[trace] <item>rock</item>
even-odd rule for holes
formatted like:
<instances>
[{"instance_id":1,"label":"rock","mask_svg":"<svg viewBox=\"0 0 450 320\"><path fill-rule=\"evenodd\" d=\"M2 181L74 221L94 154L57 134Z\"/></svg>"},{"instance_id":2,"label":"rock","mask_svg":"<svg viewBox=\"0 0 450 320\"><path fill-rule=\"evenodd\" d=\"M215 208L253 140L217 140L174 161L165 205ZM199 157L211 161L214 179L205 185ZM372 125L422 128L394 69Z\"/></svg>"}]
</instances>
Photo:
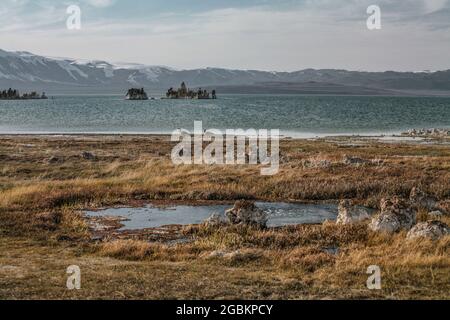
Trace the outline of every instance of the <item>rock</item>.
<instances>
[{"instance_id":1,"label":"rock","mask_svg":"<svg viewBox=\"0 0 450 320\"><path fill-rule=\"evenodd\" d=\"M436 217L440 217L444 214L441 211L437 210L433 211L432 211L428 213L429 216Z\"/></svg>"},{"instance_id":2,"label":"rock","mask_svg":"<svg viewBox=\"0 0 450 320\"><path fill-rule=\"evenodd\" d=\"M102 241L104 239L104 235L92 235L91 238L92 241L97 241L95 242Z\"/></svg>"},{"instance_id":3,"label":"rock","mask_svg":"<svg viewBox=\"0 0 450 320\"><path fill-rule=\"evenodd\" d=\"M61 162L61 159L55 156L51 156L46 162L49 164L55 164Z\"/></svg>"},{"instance_id":4,"label":"rock","mask_svg":"<svg viewBox=\"0 0 450 320\"><path fill-rule=\"evenodd\" d=\"M206 258L210 259L223 258L227 253L221 250L216 250L204 256Z\"/></svg>"},{"instance_id":5,"label":"rock","mask_svg":"<svg viewBox=\"0 0 450 320\"><path fill-rule=\"evenodd\" d=\"M430 128L432 129L417 129L419 130L413 129L406 131L408 132L404 132L401 134L405 136L418 137L425 137L429 136L434 137L445 137L450 135L450 130L446 129Z\"/></svg>"},{"instance_id":6,"label":"rock","mask_svg":"<svg viewBox=\"0 0 450 320\"><path fill-rule=\"evenodd\" d=\"M352 157L345 155L344 154L343 163L348 165L352 165L357 164L355 165L365 164L369 162L367 160L356 157Z\"/></svg>"},{"instance_id":7,"label":"rock","mask_svg":"<svg viewBox=\"0 0 450 320\"><path fill-rule=\"evenodd\" d=\"M408 230L415 224L416 220L416 211L410 207L407 201L395 197L391 199L382 199L380 205L381 209L381 213L373 218L370 224L369 223L369 228L374 231L381 232L393 233L398 231L402 229Z\"/></svg>"},{"instance_id":8,"label":"rock","mask_svg":"<svg viewBox=\"0 0 450 320\"><path fill-rule=\"evenodd\" d=\"M332 164L330 160L324 159L320 159L310 158L312 159L303 160L302 163L303 167L306 168L327 168L331 167Z\"/></svg>"},{"instance_id":9,"label":"rock","mask_svg":"<svg viewBox=\"0 0 450 320\"><path fill-rule=\"evenodd\" d=\"M204 223L207 226L220 226L226 224L227 222L224 216L218 213L213 213L210 217L205 220Z\"/></svg>"},{"instance_id":10,"label":"rock","mask_svg":"<svg viewBox=\"0 0 450 320\"><path fill-rule=\"evenodd\" d=\"M350 200L341 200L339 204L339 211L336 223L340 225L350 224L364 220L370 218L369 213L366 209L359 207L354 206Z\"/></svg>"},{"instance_id":11,"label":"rock","mask_svg":"<svg viewBox=\"0 0 450 320\"><path fill-rule=\"evenodd\" d=\"M226 211L225 213L230 223L234 224L238 224L253 225L258 227L265 228L266 227L268 218L266 213L262 210L257 207L254 203L250 201L242 200L235 203L234 207Z\"/></svg>"},{"instance_id":12,"label":"rock","mask_svg":"<svg viewBox=\"0 0 450 320\"><path fill-rule=\"evenodd\" d=\"M399 230L400 228L400 224L399 220L396 215L384 213L385 214L381 213L381 214L373 218L370 224L369 223L369 228L374 231L380 232L393 233Z\"/></svg>"},{"instance_id":13,"label":"rock","mask_svg":"<svg viewBox=\"0 0 450 320\"><path fill-rule=\"evenodd\" d=\"M85 152L87 151L83 152L82 153L81 155L83 159L88 160L95 160L96 158L96 157L93 153L89 152Z\"/></svg>"},{"instance_id":14,"label":"rock","mask_svg":"<svg viewBox=\"0 0 450 320\"><path fill-rule=\"evenodd\" d=\"M229 252L229 251L216 250L210 253L206 253L200 256L207 259L224 259L232 261L248 261L258 259L262 255L260 251L248 249L243 249L245 250L237 250Z\"/></svg>"},{"instance_id":15,"label":"rock","mask_svg":"<svg viewBox=\"0 0 450 320\"><path fill-rule=\"evenodd\" d=\"M322 250L325 254L326 253L332 255L338 255L340 251L339 247L326 247L322 248Z\"/></svg>"},{"instance_id":16,"label":"rock","mask_svg":"<svg viewBox=\"0 0 450 320\"><path fill-rule=\"evenodd\" d=\"M373 159L369 162L373 165L376 166L380 166L384 164L384 160L380 159Z\"/></svg>"},{"instance_id":17,"label":"rock","mask_svg":"<svg viewBox=\"0 0 450 320\"><path fill-rule=\"evenodd\" d=\"M423 208L428 210L432 210L436 208L437 202L438 201L434 198L425 193L424 191L417 187L413 187L411 191L410 196L410 200L413 206L417 207L418 208Z\"/></svg>"},{"instance_id":18,"label":"rock","mask_svg":"<svg viewBox=\"0 0 450 320\"><path fill-rule=\"evenodd\" d=\"M429 221L427 222L419 223L410 230L407 235L407 239L427 238L433 240L437 240L442 237L450 234L450 228L446 224L439 221Z\"/></svg>"},{"instance_id":19,"label":"rock","mask_svg":"<svg viewBox=\"0 0 450 320\"><path fill-rule=\"evenodd\" d=\"M241 250L238 250L229 252L221 250L216 250L203 256L206 258L211 259L223 258L228 259L233 259L242 254Z\"/></svg>"}]
</instances>

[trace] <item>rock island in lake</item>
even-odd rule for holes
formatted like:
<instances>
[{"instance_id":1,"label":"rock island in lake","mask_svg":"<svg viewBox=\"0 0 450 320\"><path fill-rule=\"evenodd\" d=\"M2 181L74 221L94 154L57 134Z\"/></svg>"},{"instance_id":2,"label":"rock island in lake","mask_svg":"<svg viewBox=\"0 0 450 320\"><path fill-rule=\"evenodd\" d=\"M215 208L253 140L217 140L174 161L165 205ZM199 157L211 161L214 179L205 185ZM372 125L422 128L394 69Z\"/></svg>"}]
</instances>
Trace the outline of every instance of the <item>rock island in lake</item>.
<instances>
[{"instance_id":1,"label":"rock island in lake","mask_svg":"<svg viewBox=\"0 0 450 320\"><path fill-rule=\"evenodd\" d=\"M128 90L125 100L147 100L149 99L147 94L142 87L141 89L140 89L134 88Z\"/></svg>"},{"instance_id":2,"label":"rock island in lake","mask_svg":"<svg viewBox=\"0 0 450 320\"><path fill-rule=\"evenodd\" d=\"M186 82L182 82L181 87L176 90L172 88L169 89L166 94L166 98L169 99L217 99L216 92L214 89L210 94L207 90L202 90L202 88L197 89L199 90L194 90L188 89L185 83Z\"/></svg>"},{"instance_id":3,"label":"rock island in lake","mask_svg":"<svg viewBox=\"0 0 450 320\"><path fill-rule=\"evenodd\" d=\"M45 93L39 94L36 92L26 93L22 95L21 96L18 90L9 88L10 89L6 90L0 91L0 100L19 100L40 99L48 99Z\"/></svg>"}]
</instances>

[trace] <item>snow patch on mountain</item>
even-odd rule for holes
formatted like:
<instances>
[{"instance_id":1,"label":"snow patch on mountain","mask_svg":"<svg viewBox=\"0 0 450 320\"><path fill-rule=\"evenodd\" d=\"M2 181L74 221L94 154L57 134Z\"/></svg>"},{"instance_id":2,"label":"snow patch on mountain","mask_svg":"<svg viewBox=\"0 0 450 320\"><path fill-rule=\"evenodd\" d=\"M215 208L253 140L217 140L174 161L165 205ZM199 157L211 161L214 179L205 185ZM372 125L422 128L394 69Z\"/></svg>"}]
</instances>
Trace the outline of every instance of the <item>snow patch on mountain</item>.
<instances>
[{"instance_id":1,"label":"snow patch on mountain","mask_svg":"<svg viewBox=\"0 0 450 320\"><path fill-rule=\"evenodd\" d=\"M163 72L163 70L159 67L145 67L145 68L138 70L141 72L146 76L147 80L154 82L157 82L159 77Z\"/></svg>"},{"instance_id":2,"label":"snow patch on mountain","mask_svg":"<svg viewBox=\"0 0 450 320\"><path fill-rule=\"evenodd\" d=\"M133 72L135 73L130 74L127 80L127 82L133 85L138 85L139 83L137 82L135 77L136 77L137 72Z\"/></svg>"},{"instance_id":3,"label":"snow patch on mountain","mask_svg":"<svg viewBox=\"0 0 450 320\"><path fill-rule=\"evenodd\" d=\"M77 80L77 78L74 74L74 73L78 73L78 75L84 78L88 78L88 75L86 74L78 68L77 69L76 65L68 61L55 60L58 65L63 69L75 80Z\"/></svg>"},{"instance_id":4,"label":"snow patch on mountain","mask_svg":"<svg viewBox=\"0 0 450 320\"><path fill-rule=\"evenodd\" d=\"M366 72L326 69L322 70L308 69L292 72L261 71L255 70L237 70L218 68L207 68L188 70L178 70L164 66L150 65L135 63L114 63L98 60L82 60L35 55L27 51L9 52L0 49L0 87L48 88L62 90L80 88L79 90L101 91L107 89L112 91L125 89L130 86L165 90L170 87L177 86L184 81L192 88L201 87L235 86L240 93L243 86L265 86L278 88L282 87L291 88L293 84L322 83L329 85L336 84L347 86L365 86L370 88L404 90L442 90L450 91L450 70L435 72L410 73L394 72Z\"/></svg>"},{"instance_id":5,"label":"snow patch on mountain","mask_svg":"<svg viewBox=\"0 0 450 320\"><path fill-rule=\"evenodd\" d=\"M0 79L16 80L21 80L17 77L12 75L6 74L0 71Z\"/></svg>"}]
</instances>

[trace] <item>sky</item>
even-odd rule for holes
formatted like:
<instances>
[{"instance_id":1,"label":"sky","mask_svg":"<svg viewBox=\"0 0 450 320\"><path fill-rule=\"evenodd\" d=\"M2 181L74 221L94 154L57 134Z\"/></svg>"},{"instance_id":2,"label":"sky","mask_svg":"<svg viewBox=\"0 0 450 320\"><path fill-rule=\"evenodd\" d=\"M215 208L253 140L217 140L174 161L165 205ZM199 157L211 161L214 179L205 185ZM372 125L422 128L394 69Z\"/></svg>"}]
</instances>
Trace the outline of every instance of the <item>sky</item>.
<instances>
[{"instance_id":1,"label":"sky","mask_svg":"<svg viewBox=\"0 0 450 320\"><path fill-rule=\"evenodd\" d=\"M450 68L450 0L242 0L59 0L0 0L0 48L9 51L26 51L47 56L102 60L113 62L132 62L150 65L162 65L180 69L189 69L213 67L275 71L290 71L312 68L318 69L327 68L372 71L396 70L401 71L445 70ZM65 23L68 18L67 9L71 5L78 5L81 10L81 30L68 30ZM378 5L381 11L381 30L368 30L366 23L369 16L366 9L371 5Z\"/></svg>"}]
</instances>

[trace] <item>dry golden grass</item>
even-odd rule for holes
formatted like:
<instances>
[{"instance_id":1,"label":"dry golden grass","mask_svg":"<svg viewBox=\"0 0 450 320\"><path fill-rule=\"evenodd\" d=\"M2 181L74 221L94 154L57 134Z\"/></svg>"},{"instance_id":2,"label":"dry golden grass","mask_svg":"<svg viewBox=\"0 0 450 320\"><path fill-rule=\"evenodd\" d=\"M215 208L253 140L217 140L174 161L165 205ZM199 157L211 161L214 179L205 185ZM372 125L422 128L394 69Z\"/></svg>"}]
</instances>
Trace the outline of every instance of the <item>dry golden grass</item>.
<instances>
[{"instance_id":1,"label":"dry golden grass","mask_svg":"<svg viewBox=\"0 0 450 320\"><path fill-rule=\"evenodd\" d=\"M24 138L22 145L26 142L37 147L17 150L15 139L0 140L0 154L4 155L2 162L8 173L1 176L0 210L51 209L64 206L95 207L118 204L135 200L232 200L244 198L274 200L335 200L343 198L351 198L374 205L382 196L395 194L407 196L412 187L419 185L426 191L443 200L450 197L450 151L448 146L380 145L372 142L363 147L343 147L338 143L299 141L282 141L282 156L290 160L283 163L279 174L269 177L260 175L258 167L238 166L173 166L169 158L171 143L164 138L129 138L115 139L98 137L87 139L62 139ZM347 165L342 162L345 154L369 160L382 159L382 164ZM97 161L86 161L79 156L83 149L93 151L97 156ZM48 158L55 155L62 163L47 163Z\"/></svg>"},{"instance_id":2,"label":"dry golden grass","mask_svg":"<svg viewBox=\"0 0 450 320\"><path fill-rule=\"evenodd\" d=\"M257 299L338 298L450 298L450 238L446 237L437 242L424 241L406 242L404 232L390 237L368 232L365 225L337 226L333 223L313 226L299 226L264 230L242 227L211 228L194 226L184 228L183 233L191 242L171 245L133 240L112 240L97 244L91 241L88 226L80 210L117 205L132 205L155 200L165 203L176 201L230 201L241 199L318 201L334 201L345 198L376 208L381 198L387 195L407 196L415 185L439 199L443 209L450 210L450 147L446 145L383 144L367 141L356 147L347 139L322 140L316 141L286 140L281 143L282 162L280 173L269 177L261 176L258 167L238 166L173 166L169 158L172 145L166 137L34 137L0 137L0 298L237 298ZM65 291L65 267L78 263L83 269L83 290L76 292ZM379 265L382 270L382 291L370 291L365 287L368 265ZM347 165L343 160L345 155L362 158L370 162L360 165ZM98 157L93 161L84 160L80 155L83 150L92 152ZM426 211L418 214L419 221L427 220Z\"/></svg>"}]
</instances>

